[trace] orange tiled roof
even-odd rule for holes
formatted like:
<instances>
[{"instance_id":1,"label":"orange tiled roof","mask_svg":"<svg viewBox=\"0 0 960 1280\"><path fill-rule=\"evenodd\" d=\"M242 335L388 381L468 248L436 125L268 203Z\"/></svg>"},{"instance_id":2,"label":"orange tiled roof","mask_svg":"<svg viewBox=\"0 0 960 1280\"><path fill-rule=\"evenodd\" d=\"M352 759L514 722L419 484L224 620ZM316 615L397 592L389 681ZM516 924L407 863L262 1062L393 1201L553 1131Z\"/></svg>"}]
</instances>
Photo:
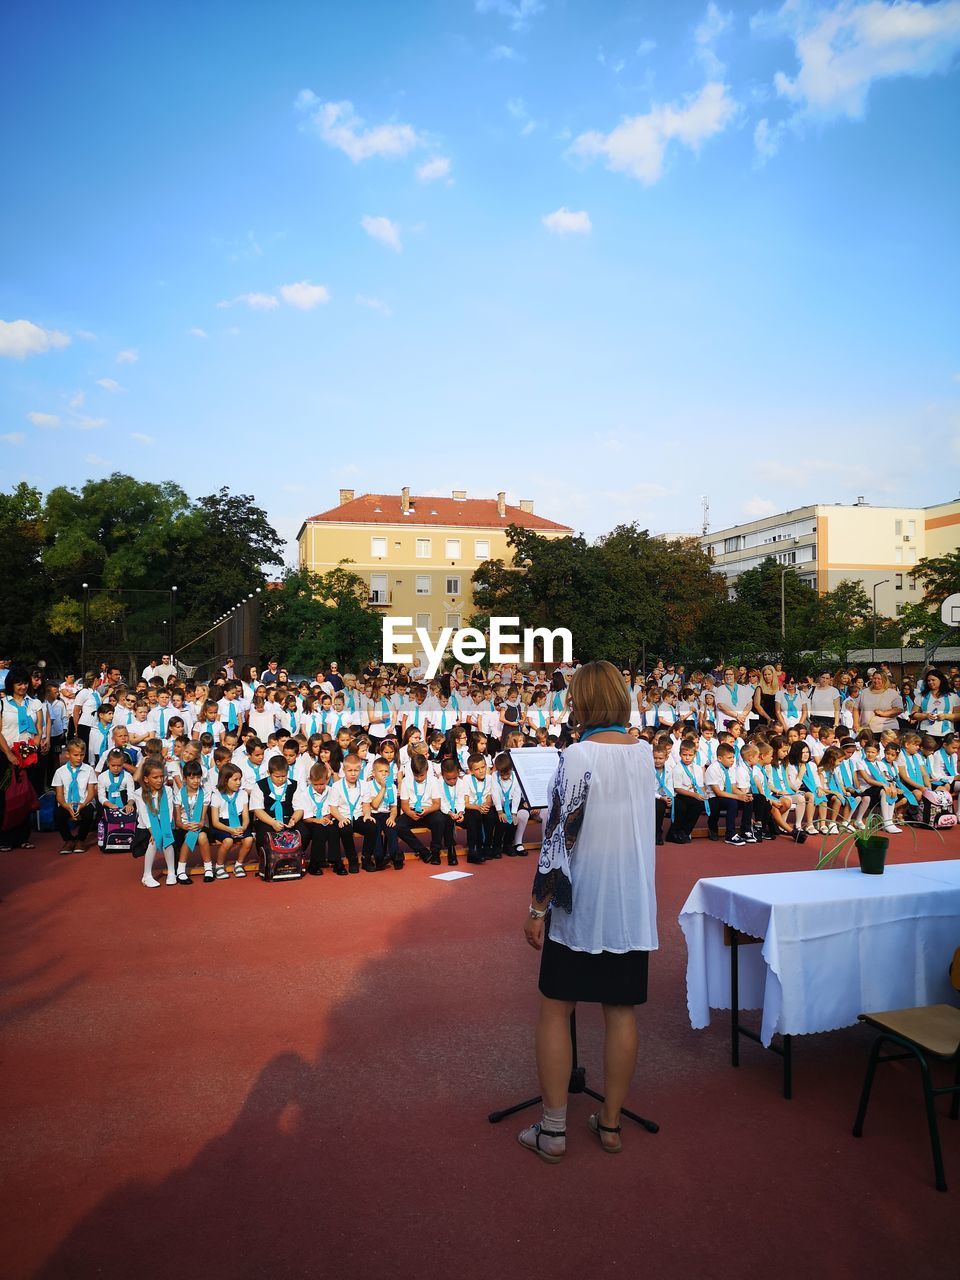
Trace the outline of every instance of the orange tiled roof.
<instances>
[{"instance_id":1,"label":"orange tiled roof","mask_svg":"<svg viewBox=\"0 0 960 1280\"><path fill-rule=\"evenodd\" d=\"M507 504L503 518L498 513L496 499L472 499L458 500L450 498L410 496L410 504L413 510L408 516L401 513L401 495L364 494L347 502L308 518L307 524L311 521L393 525L407 523L417 526L446 526L470 528L506 528L510 523L526 529L573 533L572 528Z\"/></svg>"}]
</instances>

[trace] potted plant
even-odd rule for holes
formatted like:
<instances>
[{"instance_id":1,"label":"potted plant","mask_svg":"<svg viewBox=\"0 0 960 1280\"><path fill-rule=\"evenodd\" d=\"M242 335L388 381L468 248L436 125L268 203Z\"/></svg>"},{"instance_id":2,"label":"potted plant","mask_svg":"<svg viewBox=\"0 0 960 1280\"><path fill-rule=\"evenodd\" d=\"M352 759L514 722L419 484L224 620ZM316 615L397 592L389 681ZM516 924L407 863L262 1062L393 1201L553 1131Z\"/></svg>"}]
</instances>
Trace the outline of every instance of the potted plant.
<instances>
[{"instance_id":1,"label":"potted plant","mask_svg":"<svg viewBox=\"0 0 960 1280\"><path fill-rule=\"evenodd\" d=\"M878 812L872 812L867 815L862 827L844 833L832 844L828 843L819 856L816 869L841 865L847 868L851 852L856 848L861 870L864 874L883 875L890 837L885 833L882 817ZM916 836L914 828L923 825L900 818L899 824L902 830L909 830L916 849Z\"/></svg>"}]
</instances>

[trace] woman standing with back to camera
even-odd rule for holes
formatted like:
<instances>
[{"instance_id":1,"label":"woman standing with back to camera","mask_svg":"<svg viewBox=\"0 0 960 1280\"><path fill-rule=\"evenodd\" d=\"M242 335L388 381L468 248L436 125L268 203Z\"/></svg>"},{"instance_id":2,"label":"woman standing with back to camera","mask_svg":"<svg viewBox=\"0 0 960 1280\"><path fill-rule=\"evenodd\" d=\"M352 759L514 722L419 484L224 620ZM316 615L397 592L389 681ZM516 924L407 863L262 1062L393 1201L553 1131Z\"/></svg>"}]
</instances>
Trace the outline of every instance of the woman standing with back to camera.
<instances>
[{"instance_id":1,"label":"woman standing with back to camera","mask_svg":"<svg viewBox=\"0 0 960 1280\"><path fill-rule=\"evenodd\" d=\"M630 696L616 667L601 660L577 669L567 691L571 726L579 730L580 740L564 750L552 788L532 902L524 929L528 944L542 952L539 985L542 997L536 1035L537 1066L543 1101L543 1120L519 1133L519 1143L554 1164L565 1154L568 1087L573 1066L570 1017L579 1001L602 1004L604 1019L604 1104L587 1122L606 1153L621 1151L620 1111L635 1070L638 1038L634 1005L646 1002L648 952L657 949L654 842L656 781L650 744L629 738Z\"/></svg>"}]
</instances>

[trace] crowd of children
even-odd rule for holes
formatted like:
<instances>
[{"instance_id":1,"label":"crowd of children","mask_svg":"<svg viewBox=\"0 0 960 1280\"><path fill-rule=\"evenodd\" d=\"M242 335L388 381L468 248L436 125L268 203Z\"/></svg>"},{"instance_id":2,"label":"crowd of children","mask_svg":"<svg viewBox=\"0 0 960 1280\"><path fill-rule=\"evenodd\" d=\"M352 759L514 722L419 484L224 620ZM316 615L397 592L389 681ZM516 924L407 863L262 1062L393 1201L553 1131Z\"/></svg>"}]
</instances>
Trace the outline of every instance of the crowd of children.
<instances>
[{"instance_id":1,"label":"crowd of children","mask_svg":"<svg viewBox=\"0 0 960 1280\"><path fill-rule=\"evenodd\" d=\"M359 676L339 674L334 663L311 681L291 683L273 662L260 679L254 669L220 671L208 684L161 674L125 687L116 668L36 689L27 671L7 672L0 745L10 761L26 748L48 761L63 854L83 851L96 825L102 837L117 827L135 828L145 853L143 884L159 888L154 868L162 860L167 884L191 885L190 865L202 866L204 883L246 875L250 854L284 833L297 832L311 875L404 868L404 846L430 865L458 865L457 830L463 831L467 863L477 865L506 856L524 856L526 825L540 816L527 809L508 754L512 747L564 746L572 739L565 691L570 670L461 669L424 683L404 668L381 669L371 662ZM797 841L862 828L869 810L878 812L886 833L897 834L904 820L925 825L953 823L960 796L957 765L960 677L932 668L912 690L911 708L874 672L866 688L855 672L797 681L772 667L706 673L658 663L646 678L624 672L633 707L629 732L652 744L657 790L657 843L687 843L701 817L711 838L737 845L785 835ZM28 832L7 832L8 844L29 844Z\"/></svg>"}]
</instances>

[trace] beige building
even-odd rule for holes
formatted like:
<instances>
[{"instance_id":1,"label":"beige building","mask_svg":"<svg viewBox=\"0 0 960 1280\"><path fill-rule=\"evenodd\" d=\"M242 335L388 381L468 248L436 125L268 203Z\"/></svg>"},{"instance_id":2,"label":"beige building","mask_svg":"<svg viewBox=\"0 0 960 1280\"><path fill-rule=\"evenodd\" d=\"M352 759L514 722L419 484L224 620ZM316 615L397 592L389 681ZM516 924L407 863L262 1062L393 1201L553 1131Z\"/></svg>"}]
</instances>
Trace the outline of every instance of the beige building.
<instances>
[{"instance_id":1,"label":"beige building","mask_svg":"<svg viewBox=\"0 0 960 1280\"><path fill-rule=\"evenodd\" d=\"M960 499L924 508L876 507L859 498L855 504L811 505L702 535L700 541L731 588L739 575L771 555L779 564L793 568L800 580L823 594L845 579L858 580L872 597L875 586L878 615L892 617L901 613L904 604L922 598L922 589L911 570L919 560L942 555L960 546Z\"/></svg>"},{"instance_id":2,"label":"beige building","mask_svg":"<svg viewBox=\"0 0 960 1280\"><path fill-rule=\"evenodd\" d=\"M471 578L481 563L489 559L511 560L505 529L512 524L529 529L545 537L568 537L573 529L535 514L532 501L522 500L518 506L508 505L503 491L494 498L468 498L465 491L454 490L450 498L412 496L405 486L398 495L363 494L358 497L352 489L340 489L338 506L308 518L298 531L299 566L322 574L347 559L353 562L349 567L368 582L370 603L388 615L410 617L435 640L443 626L462 627L474 611Z\"/></svg>"}]
</instances>

